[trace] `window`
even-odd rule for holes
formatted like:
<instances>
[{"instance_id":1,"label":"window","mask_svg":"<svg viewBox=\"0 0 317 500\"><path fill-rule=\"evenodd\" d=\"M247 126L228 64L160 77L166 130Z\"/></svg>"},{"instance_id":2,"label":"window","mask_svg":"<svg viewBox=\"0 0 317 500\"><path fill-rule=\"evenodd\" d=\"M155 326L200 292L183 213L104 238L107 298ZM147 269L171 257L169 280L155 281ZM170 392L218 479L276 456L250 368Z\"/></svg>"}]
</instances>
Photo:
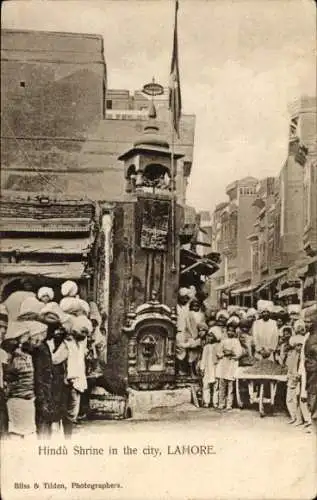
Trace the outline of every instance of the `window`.
<instances>
[{"instance_id":1,"label":"window","mask_svg":"<svg viewBox=\"0 0 317 500\"><path fill-rule=\"evenodd\" d=\"M298 135L298 125L299 117L297 116L298 117L293 117L291 120L290 128L289 133L289 138L292 139L296 138Z\"/></svg>"},{"instance_id":2,"label":"window","mask_svg":"<svg viewBox=\"0 0 317 500\"><path fill-rule=\"evenodd\" d=\"M25 86L25 81L20 81L20 86L21 88L25 88L26 84Z\"/></svg>"},{"instance_id":3,"label":"window","mask_svg":"<svg viewBox=\"0 0 317 500\"><path fill-rule=\"evenodd\" d=\"M106 109L112 109L112 100L106 100Z\"/></svg>"}]
</instances>

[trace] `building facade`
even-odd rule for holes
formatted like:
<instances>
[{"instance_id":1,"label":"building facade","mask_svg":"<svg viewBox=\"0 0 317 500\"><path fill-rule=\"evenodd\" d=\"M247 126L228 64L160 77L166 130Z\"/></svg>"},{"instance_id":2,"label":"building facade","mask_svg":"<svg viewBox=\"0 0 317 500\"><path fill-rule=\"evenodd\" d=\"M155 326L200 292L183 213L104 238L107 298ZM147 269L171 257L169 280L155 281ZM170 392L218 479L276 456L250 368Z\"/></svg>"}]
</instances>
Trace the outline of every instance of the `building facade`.
<instances>
[{"instance_id":1,"label":"building facade","mask_svg":"<svg viewBox=\"0 0 317 500\"><path fill-rule=\"evenodd\" d=\"M122 151L130 148L137 136L141 137L150 102L148 96L138 90L132 94L127 90L108 90L103 38L99 35L87 34L10 30L1 30L1 86L2 108L1 133L1 186L5 191L24 193L28 195L37 193L95 200L122 201L125 197L125 183L122 164L118 158ZM184 204L188 179L192 168L195 122L194 115L183 115L180 126L180 138L175 139L175 149L181 149L184 156L177 169L176 180L179 201ZM165 94L156 99L159 123L163 136L170 142L170 120L166 89Z\"/></svg>"},{"instance_id":2,"label":"building facade","mask_svg":"<svg viewBox=\"0 0 317 500\"><path fill-rule=\"evenodd\" d=\"M15 191L38 192L49 191L55 193L68 192L72 178L78 175L80 154L88 131L96 121L102 120L105 115L105 98L107 75L104 53L103 39L100 35L33 31L1 30L1 96L2 102L1 139L1 183L2 189Z\"/></svg>"},{"instance_id":3,"label":"building facade","mask_svg":"<svg viewBox=\"0 0 317 500\"><path fill-rule=\"evenodd\" d=\"M254 182L251 191L249 186L241 186L241 181L230 184L226 190L230 201L225 205L216 207L214 214L214 229L213 246L221 249L223 262L213 280L219 279L216 287L220 292L217 296L244 305L255 302L260 298L278 301L282 303L301 303L305 304L317 298L316 286L317 276L316 262L317 258L317 233L316 132L316 98L304 96L290 105L290 121L287 157L278 175ZM250 272L250 283L245 282L241 287L241 276L247 277L248 268ZM243 237L248 241L249 247L243 243Z\"/></svg>"}]
</instances>

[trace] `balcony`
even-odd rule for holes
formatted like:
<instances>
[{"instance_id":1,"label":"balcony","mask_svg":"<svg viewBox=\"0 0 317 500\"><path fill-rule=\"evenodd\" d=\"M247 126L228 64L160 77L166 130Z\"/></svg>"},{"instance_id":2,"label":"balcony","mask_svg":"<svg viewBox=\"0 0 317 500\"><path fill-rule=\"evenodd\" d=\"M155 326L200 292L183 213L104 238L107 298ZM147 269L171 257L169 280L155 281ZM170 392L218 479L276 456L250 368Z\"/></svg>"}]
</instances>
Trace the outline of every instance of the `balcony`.
<instances>
[{"instance_id":1,"label":"balcony","mask_svg":"<svg viewBox=\"0 0 317 500\"><path fill-rule=\"evenodd\" d=\"M225 255L235 256L237 253L237 240L235 239L231 239L227 238L229 239L224 239L222 242L222 253Z\"/></svg>"}]
</instances>

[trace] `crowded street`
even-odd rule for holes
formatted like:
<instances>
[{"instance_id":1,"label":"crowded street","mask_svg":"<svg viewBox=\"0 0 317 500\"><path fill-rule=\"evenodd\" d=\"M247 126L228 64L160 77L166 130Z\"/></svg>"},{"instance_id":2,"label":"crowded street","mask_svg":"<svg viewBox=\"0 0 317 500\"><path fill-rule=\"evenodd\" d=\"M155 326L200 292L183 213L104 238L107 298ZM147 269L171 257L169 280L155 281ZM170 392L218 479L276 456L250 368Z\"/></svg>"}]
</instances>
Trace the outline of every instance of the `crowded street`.
<instances>
[{"instance_id":1,"label":"crowded street","mask_svg":"<svg viewBox=\"0 0 317 500\"><path fill-rule=\"evenodd\" d=\"M113 499L283 499L313 498L316 489L317 387L317 115L313 13L309 1L298 2L257 0L245 2L191 0L55 2L5 1L1 38L1 81L0 316L0 443L4 500L21 500L25 492L31 498L63 500L72 488L71 498L99 498L100 489L107 489Z\"/></svg>"}]
</instances>

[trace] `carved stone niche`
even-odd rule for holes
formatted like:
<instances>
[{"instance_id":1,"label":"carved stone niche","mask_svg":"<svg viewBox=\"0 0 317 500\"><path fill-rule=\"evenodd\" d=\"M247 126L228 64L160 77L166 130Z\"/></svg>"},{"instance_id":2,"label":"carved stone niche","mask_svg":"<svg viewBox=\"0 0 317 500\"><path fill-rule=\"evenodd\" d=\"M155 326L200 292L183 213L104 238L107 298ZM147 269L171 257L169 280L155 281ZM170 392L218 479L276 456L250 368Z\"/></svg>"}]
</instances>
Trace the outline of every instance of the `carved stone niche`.
<instances>
[{"instance_id":1,"label":"carved stone niche","mask_svg":"<svg viewBox=\"0 0 317 500\"><path fill-rule=\"evenodd\" d=\"M174 386L175 380L175 348L176 326L176 314L167 306L157 301L154 295L152 300L140 306L135 310L131 310L128 314L126 324L123 329L124 333L128 336L128 383L130 387L139 390L156 390L170 388Z\"/></svg>"}]
</instances>

